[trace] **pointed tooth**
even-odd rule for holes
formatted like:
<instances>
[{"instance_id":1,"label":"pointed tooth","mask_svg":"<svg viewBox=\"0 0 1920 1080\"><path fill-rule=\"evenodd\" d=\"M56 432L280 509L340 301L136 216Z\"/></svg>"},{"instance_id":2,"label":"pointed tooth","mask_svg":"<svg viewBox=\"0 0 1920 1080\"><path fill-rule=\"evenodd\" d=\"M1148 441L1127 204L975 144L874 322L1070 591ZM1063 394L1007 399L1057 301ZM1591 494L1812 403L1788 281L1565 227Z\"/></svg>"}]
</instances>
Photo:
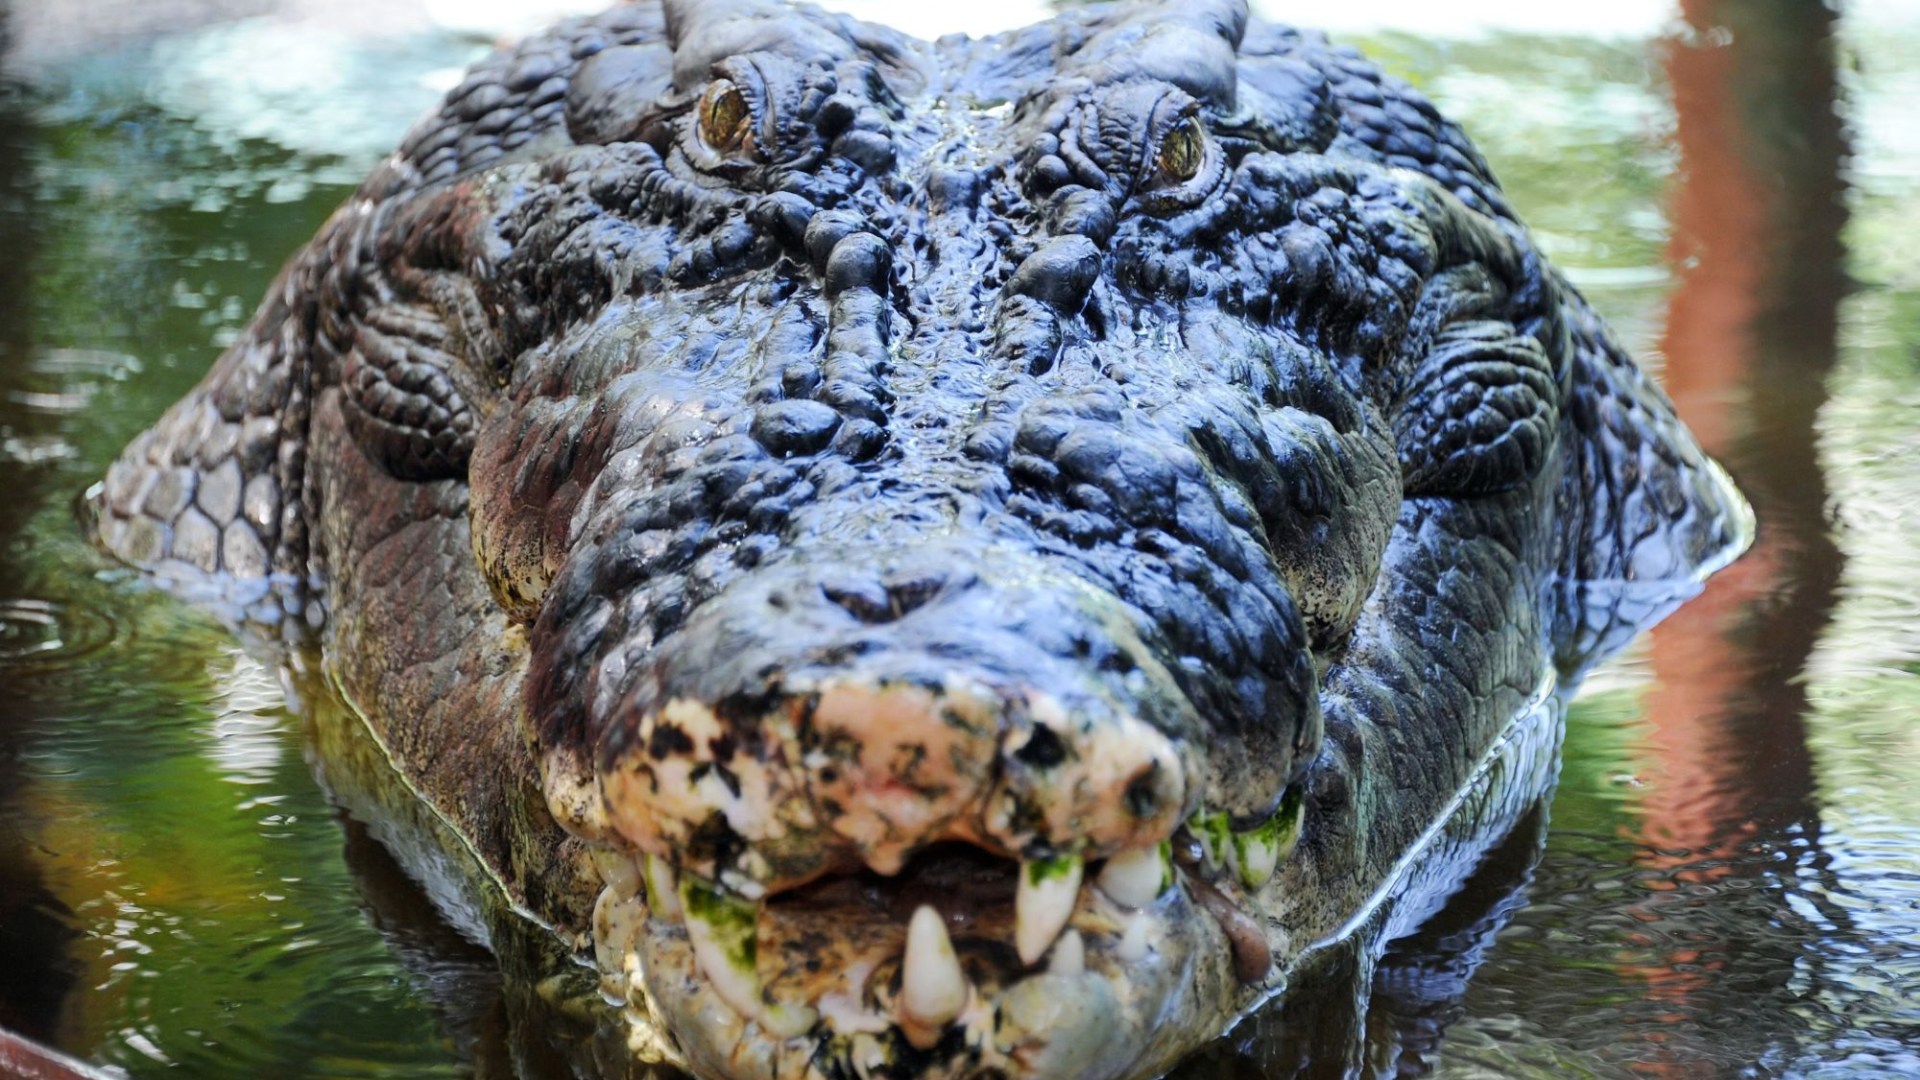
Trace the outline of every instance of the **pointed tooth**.
<instances>
[{"instance_id":1,"label":"pointed tooth","mask_svg":"<svg viewBox=\"0 0 1920 1080\"><path fill-rule=\"evenodd\" d=\"M1279 858L1277 838L1269 827L1274 823L1269 823L1234 836L1234 861L1243 884L1249 889L1259 889L1271 879Z\"/></svg>"},{"instance_id":2,"label":"pointed tooth","mask_svg":"<svg viewBox=\"0 0 1920 1080\"><path fill-rule=\"evenodd\" d=\"M1084 860L1077 856L1062 856L1054 858L1031 860L1021 864L1016 894L1016 949L1023 963L1031 966L1044 954L1064 927L1073 913L1084 872Z\"/></svg>"},{"instance_id":3,"label":"pointed tooth","mask_svg":"<svg viewBox=\"0 0 1920 1080\"><path fill-rule=\"evenodd\" d=\"M818 1020L818 1012L814 1008L783 1003L763 1004L758 1018L764 1028L777 1037L784 1039L793 1039L805 1034L815 1026Z\"/></svg>"},{"instance_id":4,"label":"pointed tooth","mask_svg":"<svg viewBox=\"0 0 1920 1080\"><path fill-rule=\"evenodd\" d=\"M1114 955L1124 963L1134 963L1144 958L1149 951L1153 926L1151 917L1144 914L1136 914L1127 919L1118 944L1114 948Z\"/></svg>"},{"instance_id":5,"label":"pointed tooth","mask_svg":"<svg viewBox=\"0 0 1920 1080\"><path fill-rule=\"evenodd\" d=\"M1154 847L1122 851L1109 858L1096 882L1101 890L1118 904L1135 909L1146 906L1163 894L1172 883L1171 843L1164 841Z\"/></svg>"},{"instance_id":6,"label":"pointed tooth","mask_svg":"<svg viewBox=\"0 0 1920 1080\"><path fill-rule=\"evenodd\" d=\"M608 847L593 847L589 852L590 858L605 885L613 889L619 899L624 900L635 896L641 888L639 860L627 851Z\"/></svg>"},{"instance_id":7,"label":"pointed tooth","mask_svg":"<svg viewBox=\"0 0 1920 1080\"><path fill-rule=\"evenodd\" d=\"M655 916L674 921L680 920L684 914L678 891L675 872L664 859L649 854L642 857L642 875L646 890L648 907Z\"/></svg>"},{"instance_id":8,"label":"pointed tooth","mask_svg":"<svg viewBox=\"0 0 1920 1080\"><path fill-rule=\"evenodd\" d=\"M596 900L592 915L592 938L596 962L604 981L617 980L624 971L625 959L638 936L644 932L645 908L632 892L623 896L616 885L609 884L602 889Z\"/></svg>"},{"instance_id":9,"label":"pointed tooth","mask_svg":"<svg viewBox=\"0 0 1920 1080\"><path fill-rule=\"evenodd\" d=\"M938 1042L948 1024L960 1014L969 999L970 987L961 968L940 913L930 905L920 905L910 919L902 968L902 987L898 1002L900 1025L909 1042L918 1049L928 1050Z\"/></svg>"},{"instance_id":10,"label":"pointed tooth","mask_svg":"<svg viewBox=\"0 0 1920 1080\"><path fill-rule=\"evenodd\" d=\"M1291 789L1283 798L1280 808L1268 821L1250 830L1232 835L1232 857L1243 884L1250 890L1262 888L1272 877L1279 862L1290 854L1297 843L1304 801Z\"/></svg>"},{"instance_id":11,"label":"pointed tooth","mask_svg":"<svg viewBox=\"0 0 1920 1080\"><path fill-rule=\"evenodd\" d=\"M1210 869L1218 869L1226 866L1231 849L1231 831L1228 814L1224 813L1210 813L1201 811L1196 813L1188 820L1188 829L1202 847L1205 865Z\"/></svg>"},{"instance_id":12,"label":"pointed tooth","mask_svg":"<svg viewBox=\"0 0 1920 1080\"><path fill-rule=\"evenodd\" d=\"M720 998L743 1016L757 1021L771 1033L782 1038L795 1037L812 1027L817 1017L811 1009L764 1001L757 969L757 939L758 905L735 895L716 884L688 875L682 877L678 893L696 963Z\"/></svg>"},{"instance_id":13,"label":"pointed tooth","mask_svg":"<svg viewBox=\"0 0 1920 1080\"><path fill-rule=\"evenodd\" d=\"M743 1015L755 1016L760 1007L757 967L757 912L752 904L726 892L720 885L687 874L679 882L678 896L696 961L721 998Z\"/></svg>"},{"instance_id":14,"label":"pointed tooth","mask_svg":"<svg viewBox=\"0 0 1920 1080\"><path fill-rule=\"evenodd\" d=\"M1060 937L1052 949L1049 964L1049 971L1054 974L1073 976L1085 974L1085 944L1078 931L1069 928Z\"/></svg>"}]
</instances>

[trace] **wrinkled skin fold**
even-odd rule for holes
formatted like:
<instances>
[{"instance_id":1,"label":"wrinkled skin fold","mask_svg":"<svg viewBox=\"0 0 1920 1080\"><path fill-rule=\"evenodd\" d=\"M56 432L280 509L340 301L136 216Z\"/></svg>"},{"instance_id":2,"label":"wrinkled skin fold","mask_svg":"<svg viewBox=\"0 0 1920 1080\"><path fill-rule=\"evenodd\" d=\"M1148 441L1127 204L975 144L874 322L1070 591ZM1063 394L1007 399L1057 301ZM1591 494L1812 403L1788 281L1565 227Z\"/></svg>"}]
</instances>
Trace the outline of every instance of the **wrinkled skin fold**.
<instances>
[{"instance_id":1,"label":"wrinkled skin fold","mask_svg":"<svg viewBox=\"0 0 1920 1080\"><path fill-rule=\"evenodd\" d=\"M1216 1L1085 8L995 39L923 41L809 8L717 0L629 4L538 36L479 65L287 267L243 339L116 464L92 497L101 544L318 652L326 679L519 908L588 949L636 1024L635 1047L715 1077L1134 1077L1158 1074L1264 999L1380 896L1522 716L1745 546L1746 506L1570 284L1549 267L1461 130L1354 53Z\"/></svg>"}]
</instances>

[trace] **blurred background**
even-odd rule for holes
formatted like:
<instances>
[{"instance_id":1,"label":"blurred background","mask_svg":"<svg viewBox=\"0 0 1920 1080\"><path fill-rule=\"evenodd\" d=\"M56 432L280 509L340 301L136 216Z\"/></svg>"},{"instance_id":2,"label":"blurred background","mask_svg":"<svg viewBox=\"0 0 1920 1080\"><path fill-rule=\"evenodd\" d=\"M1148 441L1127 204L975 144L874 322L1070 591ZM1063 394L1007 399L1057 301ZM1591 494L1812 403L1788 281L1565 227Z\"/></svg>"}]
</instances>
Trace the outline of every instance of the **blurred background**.
<instances>
[{"instance_id":1,"label":"blurred background","mask_svg":"<svg viewBox=\"0 0 1920 1080\"><path fill-rule=\"evenodd\" d=\"M1338 4L1258 3L1266 16L1324 26L1425 90L1475 138L1544 247L1663 379L1686 419L1747 489L1761 518L1757 549L1589 682L1572 710L1558 792L1430 927L1374 963L1362 956L1317 1011L1279 1010L1247 1024L1185 1071L1197 1076L1920 1075L1920 485L1920 1L1612 0L1604 4L1344 0ZM0 1024L134 1077L539 1076L569 1068L491 957L443 924L361 824L331 806L307 764L311 716L288 711L278 680L207 619L146 591L89 551L70 500L235 337L273 272L470 61L497 43L598 3L555 0L0 0ZM1045 3L910 5L857 0L835 6L918 33L988 33L1047 15Z\"/></svg>"}]
</instances>

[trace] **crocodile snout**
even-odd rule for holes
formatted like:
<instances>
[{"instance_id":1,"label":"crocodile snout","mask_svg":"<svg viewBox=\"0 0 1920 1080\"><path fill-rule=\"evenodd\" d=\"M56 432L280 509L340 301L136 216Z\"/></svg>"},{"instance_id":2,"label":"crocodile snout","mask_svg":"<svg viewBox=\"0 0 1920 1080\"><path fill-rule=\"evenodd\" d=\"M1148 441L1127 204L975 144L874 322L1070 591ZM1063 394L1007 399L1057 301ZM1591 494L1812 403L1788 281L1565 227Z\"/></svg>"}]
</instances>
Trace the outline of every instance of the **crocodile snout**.
<instances>
[{"instance_id":1,"label":"crocodile snout","mask_svg":"<svg viewBox=\"0 0 1920 1080\"><path fill-rule=\"evenodd\" d=\"M915 852L942 841L962 841L1008 859L1032 863L1095 859L1165 841L1195 807L1206 766L1198 719L1169 673L1119 605L1071 575L1011 550L958 563L958 554L935 545L895 557L879 554L856 563L796 560L759 572L703 606L653 658L651 677L639 681L620 706L626 721L603 742L599 780L615 827L636 846L749 895L795 887L824 874L863 869L895 875Z\"/></svg>"},{"instance_id":2,"label":"crocodile snout","mask_svg":"<svg viewBox=\"0 0 1920 1080\"><path fill-rule=\"evenodd\" d=\"M882 1037L926 1053L948 1042L1029 1055L1082 1055L1106 1047L1113 1018L1088 1015L1076 1043L1069 1017L1043 1032L998 1022L998 1003L1060 983L1090 1001L1124 983L1142 994L1172 994L1172 962L1214 930L1172 931L1172 909L1189 903L1175 888L1174 836L1202 812L1211 762L1204 721L1165 662L1158 629L1099 587L1040 555L979 539L909 536L831 551L810 550L760 568L708 599L650 653L648 669L616 703L593 769L608 830L640 854L648 929L621 930L610 913L599 935L614 953L643 956L640 969L668 1010L705 1010L709 994L733 1016L781 1039L825 1031L828 1041ZM1146 940L1162 941L1150 972L1119 973L1147 955ZM1042 1015L1029 1001L1010 1016L1027 1023ZM609 912L638 904L610 893ZM716 1044L695 1057L731 1054Z\"/></svg>"}]
</instances>

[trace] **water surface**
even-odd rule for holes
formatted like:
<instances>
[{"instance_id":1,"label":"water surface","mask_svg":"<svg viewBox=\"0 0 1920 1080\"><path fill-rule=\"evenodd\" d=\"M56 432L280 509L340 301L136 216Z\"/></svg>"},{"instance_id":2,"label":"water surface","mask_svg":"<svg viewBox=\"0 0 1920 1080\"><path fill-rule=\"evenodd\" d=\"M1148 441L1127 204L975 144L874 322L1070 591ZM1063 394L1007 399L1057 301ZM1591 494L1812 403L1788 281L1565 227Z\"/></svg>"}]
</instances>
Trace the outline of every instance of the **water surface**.
<instances>
[{"instance_id":1,"label":"water surface","mask_svg":"<svg viewBox=\"0 0 1920 1080\"><path fill-rule=\"evenodd\" d=\"M1920 1073L1920 483L1920 21L1882 3L1842 18L1810 0L1686 0L1659 36L1587 38L1478 32L1458 39L1371 34L1362 43L1465 123L1551 254L1665 379L1683 415L1752 495L1762 525L1756 551L1594 677L1570 710L1559 786L1434 922L1360 977L1371 993L1333 990L1249 1022L1187 1075L1893 1075ZM332 805L310 768L311 716L288 710L278 679L207 618L146 590L86 548L70 500L231 341L273 273L483 41L413 26L328 36L268 15L11 63L0 87L0 1024L138 1077L471 1076L559 1069L512 1019L525 1011L486 953L446 925L362 825Z\"/></svg>"}]
</instances>

